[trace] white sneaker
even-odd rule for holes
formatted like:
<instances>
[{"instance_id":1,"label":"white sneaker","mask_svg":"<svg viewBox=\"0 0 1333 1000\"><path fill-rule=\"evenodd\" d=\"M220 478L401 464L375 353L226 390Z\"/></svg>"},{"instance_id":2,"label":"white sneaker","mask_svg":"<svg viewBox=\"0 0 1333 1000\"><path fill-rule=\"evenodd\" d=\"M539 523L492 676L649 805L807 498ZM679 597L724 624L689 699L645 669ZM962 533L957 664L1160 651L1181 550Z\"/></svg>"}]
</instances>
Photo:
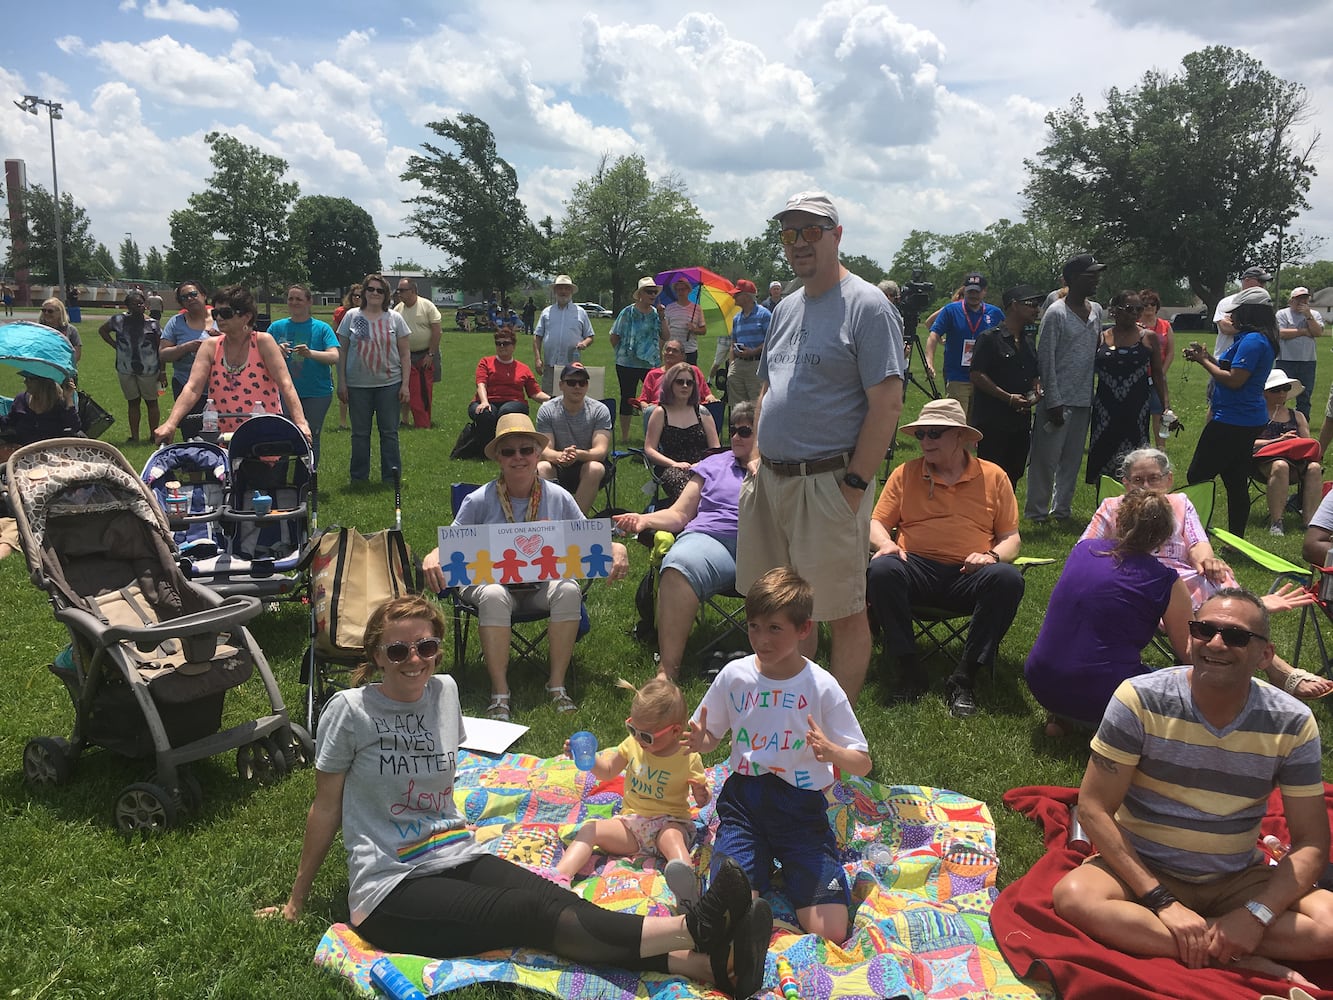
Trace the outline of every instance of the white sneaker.
<instances>
[{"instance_id":1,"label":"white sneaker","mask_svg":"<svg viewBox=\"0 0 1333 1000\"><path fill-rule=\"evenodd\" d=\"M1279 523L1274 523L1270 525L1269 534L1273 536L1284 536L1284 531L1283 526Z\"/></svg>"}]
</instances>

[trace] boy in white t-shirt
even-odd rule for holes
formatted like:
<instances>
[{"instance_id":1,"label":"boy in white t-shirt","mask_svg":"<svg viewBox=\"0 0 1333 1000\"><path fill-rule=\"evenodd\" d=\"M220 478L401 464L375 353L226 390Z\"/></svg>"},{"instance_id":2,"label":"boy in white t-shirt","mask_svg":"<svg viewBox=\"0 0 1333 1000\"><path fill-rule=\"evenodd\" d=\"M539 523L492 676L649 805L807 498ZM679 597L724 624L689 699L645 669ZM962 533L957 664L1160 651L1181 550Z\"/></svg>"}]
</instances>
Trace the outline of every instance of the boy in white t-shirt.
<instances>
[{"instance_id":1,"label":"boy in white t-shirt","mask_svg":"<svg viewBox=\"0 0 1333 1000\"><path fill-rule=\"evenodd\" d=\"M778 567L759 577L746 596L747 627L754 655L729 663L714 681L691 720L685 741L692 752L709 753L729 730L732 735L731 773L717 799L718 830L714 858L730 857L740 864L758 892L767 889L773 860L781 862L786 889L802 929L841 943L848 934L850 893L827 814L824 790L834 782L834 766L848 774L866 776L872 767L867 743L845 693L830 673L802 656L798 646L816 624L811 619L813 599L811 586L789 567Z\"/></svg>"}]
</instances>

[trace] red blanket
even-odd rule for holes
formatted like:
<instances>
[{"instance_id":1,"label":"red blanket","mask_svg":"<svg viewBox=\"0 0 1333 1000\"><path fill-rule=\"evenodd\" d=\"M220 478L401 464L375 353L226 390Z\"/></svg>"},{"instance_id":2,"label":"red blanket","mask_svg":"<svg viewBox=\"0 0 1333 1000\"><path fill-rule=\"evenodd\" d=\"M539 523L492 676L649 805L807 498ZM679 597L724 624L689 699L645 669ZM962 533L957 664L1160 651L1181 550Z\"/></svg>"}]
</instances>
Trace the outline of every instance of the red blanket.
<instances>
[{"instance_id":1,"label":"red blanket","mask_svg":"<svg viewBox=\"0 0 1333 1000\"><path fill-rule=\"evenodd\" d=\"M1310 438L1288 438L1272 441L1257 448L1254 453L1254 458L1262 460L1274 458L1282 458L1294 461L1318 461L1322 455L1318 440Z\"/></svg>"},{"instance_id":2,"label":"red blanket","mask_svg":"<svg viewBox=\"0 0 1333 1000\"><path fill-rule=\"evenodd\" d=\"M1018 975L1052 982L1063 1000L1198 1000L1253 1000L1264 993L1287 996L1290 986L1253 973L1219 968L1192 970L1172 959L1135 957L1102 947L1055 914L1051 901L1053 886L1084 859L1085 851L1067 845L1070 806L1077 801L1077 788L1032 786L1013 789L1003 795L1006 804L1043 825L1047 853L1023 876L1004 889L992 905L991 930L1005 958ZM1322 1000L1333 1000L1333 961L1300 965L1301 974L1330 988L1311 992ZM1262 829L1286 842L1287 835L1279 794L1274 791ZM1325 784L1325 804L1333 807L1333 786Z\"/></svg>"}]
</instances>

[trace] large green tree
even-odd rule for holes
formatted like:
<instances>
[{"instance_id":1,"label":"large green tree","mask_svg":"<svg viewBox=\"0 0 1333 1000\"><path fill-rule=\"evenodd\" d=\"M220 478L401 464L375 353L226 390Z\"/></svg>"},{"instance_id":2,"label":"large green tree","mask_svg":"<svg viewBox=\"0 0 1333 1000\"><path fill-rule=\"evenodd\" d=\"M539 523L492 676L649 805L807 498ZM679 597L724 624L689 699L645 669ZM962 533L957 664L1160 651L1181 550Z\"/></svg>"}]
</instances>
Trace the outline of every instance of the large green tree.
<instances>
[{"instance_id":1,"label":"large green tree","mask_svg":"<svg viewBox=\"0 0 1333 1000\"><path fill-rule=\"evenodd\" d=\"M381 268L380 241L374 221L367 211L346 197L318 196L300 197L292 210L289 222L292 238L297 245L312 286L319 289L341 289L360 280L366 274L379 272Z\"/></svg>"},{"instance_id":2,"label":"large green tree","mask_svg":"<svg viewBox=\"0 0 1333 1000\"><path fill-rule=\"evenodd\" d=\"M579 182L566 203L566 213L557 242L557 259L567 264L569 272L591 287L610 288L613 309L618 309L626 302L637 277L673 267L693 265L706 259L705 242L711 229L689 197L685 184L678 175L670 174L655 181L649 178L644 158L636 154L613 160L605 154L592 176Z\"/></svg>"},{"instance_id":3,"label":"large green tree","mask_svg":"<svg viewBox=\"0 0 1333 1000\"><path fill-rule=\"evenodd\" d=\"M163 255L156 246L150 246L144 260L144 277L155 282L164 282L168 280L166 262Z\"/></svg>"},{"instance_id":4,"label":"large green tree","mask_svg":"<svg viewBox=\"0 0 1333 1000\"><path fill-rule=\"evenodd\" d=\"M506 292L528 276L538 255L538 235L518 194L518 179L514 168L498 154L494 135L486 121L466 112L457 117L429 123L427 127L449 145L422 144L425 155L412 155L401 179L418 183L423 193L406 200L413 207L409 215L409 231L427 244L444 252L449 258L440 275L457 289Z\"/></svg>"},{"instance_id":5,"label":"large green tree","mask_svg":"<svg viewBox=\"0 0 1333 1000\"><path fill-rule=\"evenodd\" d=\"M93 252L90 264L90 279L111 283L117 279L116 263L109 249L104 243L98 242ZM67 263L66 270L66 280L72 284L86 279L76 279L71 275Z\"/></svg>"},{"instance_id":6,"label":"large green tree","mask_svg":"<svg viewBox=\"0 0 1333 1000\"><path fill-rule=\"evenodd\" d=\"M213 287L217 280L218 254L217 240L211 225L202 214L191 209L180 209L172 212L169 217L171 244L167 250L165 264L167 280L176 283L187 280L203 282L207 287Z\"/></svg>"},{"instance_id":7,"label":"large green tree","mask_svg":"<svg viewBox=\"0 0 1333 1000\"><path fill-rule=\"evenodd\" d=\"M121 277L133 280L144 277L142 257L138 246L131 236L127 235L122 241L118 250Z\"/></svg>"},{"instance_id":8,"label":"large green tree","mask_svg":"<svg viewBox=\"0 0 1333 1000\"><path fill-rule=\"evenodd\" d=\"M1105 107L1090 117L1080 96L1046 117L1047 141L1034 160L1027 161L1030 177L1026 192L1030 201L1067 220L1101 256L1133 258L1146 270L1179 276L1212 312L1232 276L1254 262L1277 263L1276 243L1298 213L1309 206L1305 196L1315 171L1311 158L1319 135L1303 130L1311 109L1303 86L1274 77L1261 63L1242 51L1216 46L1184 56L1179 74L1149 71L1133 89L1107 91Z\"/></svg>"},{"instance_id":9,"label":"large green tree","mask_svg":"<svg viewBox=\"0 0 1333 1000\"><path fill-rule=\"evenodd\" d=\"M31 184L24 190L25 232L15 235L26 241L26 249L14 255L17 267L27 266L45 281L54 283L58 274L55 235L54 200L48 190L37 184ZM103 277L101 270L94 258L98 243L91 234L91 221L85 209L76 203L67 191L60 196L63 259L66 282L75 284Z\"/></svg>"},{"instance_id":10,"label":"large green tree","mask_svg":"<svg viewBox=\"0 0 1333 1000\"><path fill-rule=\"evenodd\" d=\"M287 161L260 151L225 133L212 132L205 136L214 170L205 191L189 196L189 207L206 220L212 234L217 236L217 258L221 281L242 283L268 294L274 285L305 277L299 250L291 235L287 217L300 192L297 183L282 180L287 170Z\"/></svg>"},{"instance_id":11,"label":"large green tree","mask_svg":"<svg viewBox=\"0 0 1333 1000\"><path fill-rule=\"evenodd\" d=\"M778 236L779 226L778 221L770 219L763 234L743 240L713 241L707 244L705 261L708 268L732 280L746 277L755 283L761 294L761 299L766 296L768 285L775 279L785 281L792 277Z\"/></svg>"}]
</instances>

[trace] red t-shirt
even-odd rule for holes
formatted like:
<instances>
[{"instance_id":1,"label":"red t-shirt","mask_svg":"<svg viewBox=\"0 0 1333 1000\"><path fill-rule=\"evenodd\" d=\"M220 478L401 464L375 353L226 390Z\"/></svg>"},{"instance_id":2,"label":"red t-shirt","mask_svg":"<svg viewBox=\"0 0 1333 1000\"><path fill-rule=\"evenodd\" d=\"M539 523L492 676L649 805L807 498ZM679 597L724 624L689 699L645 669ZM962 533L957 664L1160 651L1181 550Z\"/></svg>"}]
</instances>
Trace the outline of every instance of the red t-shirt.
<instances>
[{"instance_id":1,"label":"red t-shirt","mask_svg":"<svg viewBox=\"0 0 1333 1000\"><path fill-rule=\"evenodd\" d=\"M488 403L501 404L514 401L524 401L525 397L534 397L543 390L529 367L520 361L514 360L508 363L500 362L496 355L481 358L477 365L475 383L486 386Z\"/></svg>"}]
</instances>

